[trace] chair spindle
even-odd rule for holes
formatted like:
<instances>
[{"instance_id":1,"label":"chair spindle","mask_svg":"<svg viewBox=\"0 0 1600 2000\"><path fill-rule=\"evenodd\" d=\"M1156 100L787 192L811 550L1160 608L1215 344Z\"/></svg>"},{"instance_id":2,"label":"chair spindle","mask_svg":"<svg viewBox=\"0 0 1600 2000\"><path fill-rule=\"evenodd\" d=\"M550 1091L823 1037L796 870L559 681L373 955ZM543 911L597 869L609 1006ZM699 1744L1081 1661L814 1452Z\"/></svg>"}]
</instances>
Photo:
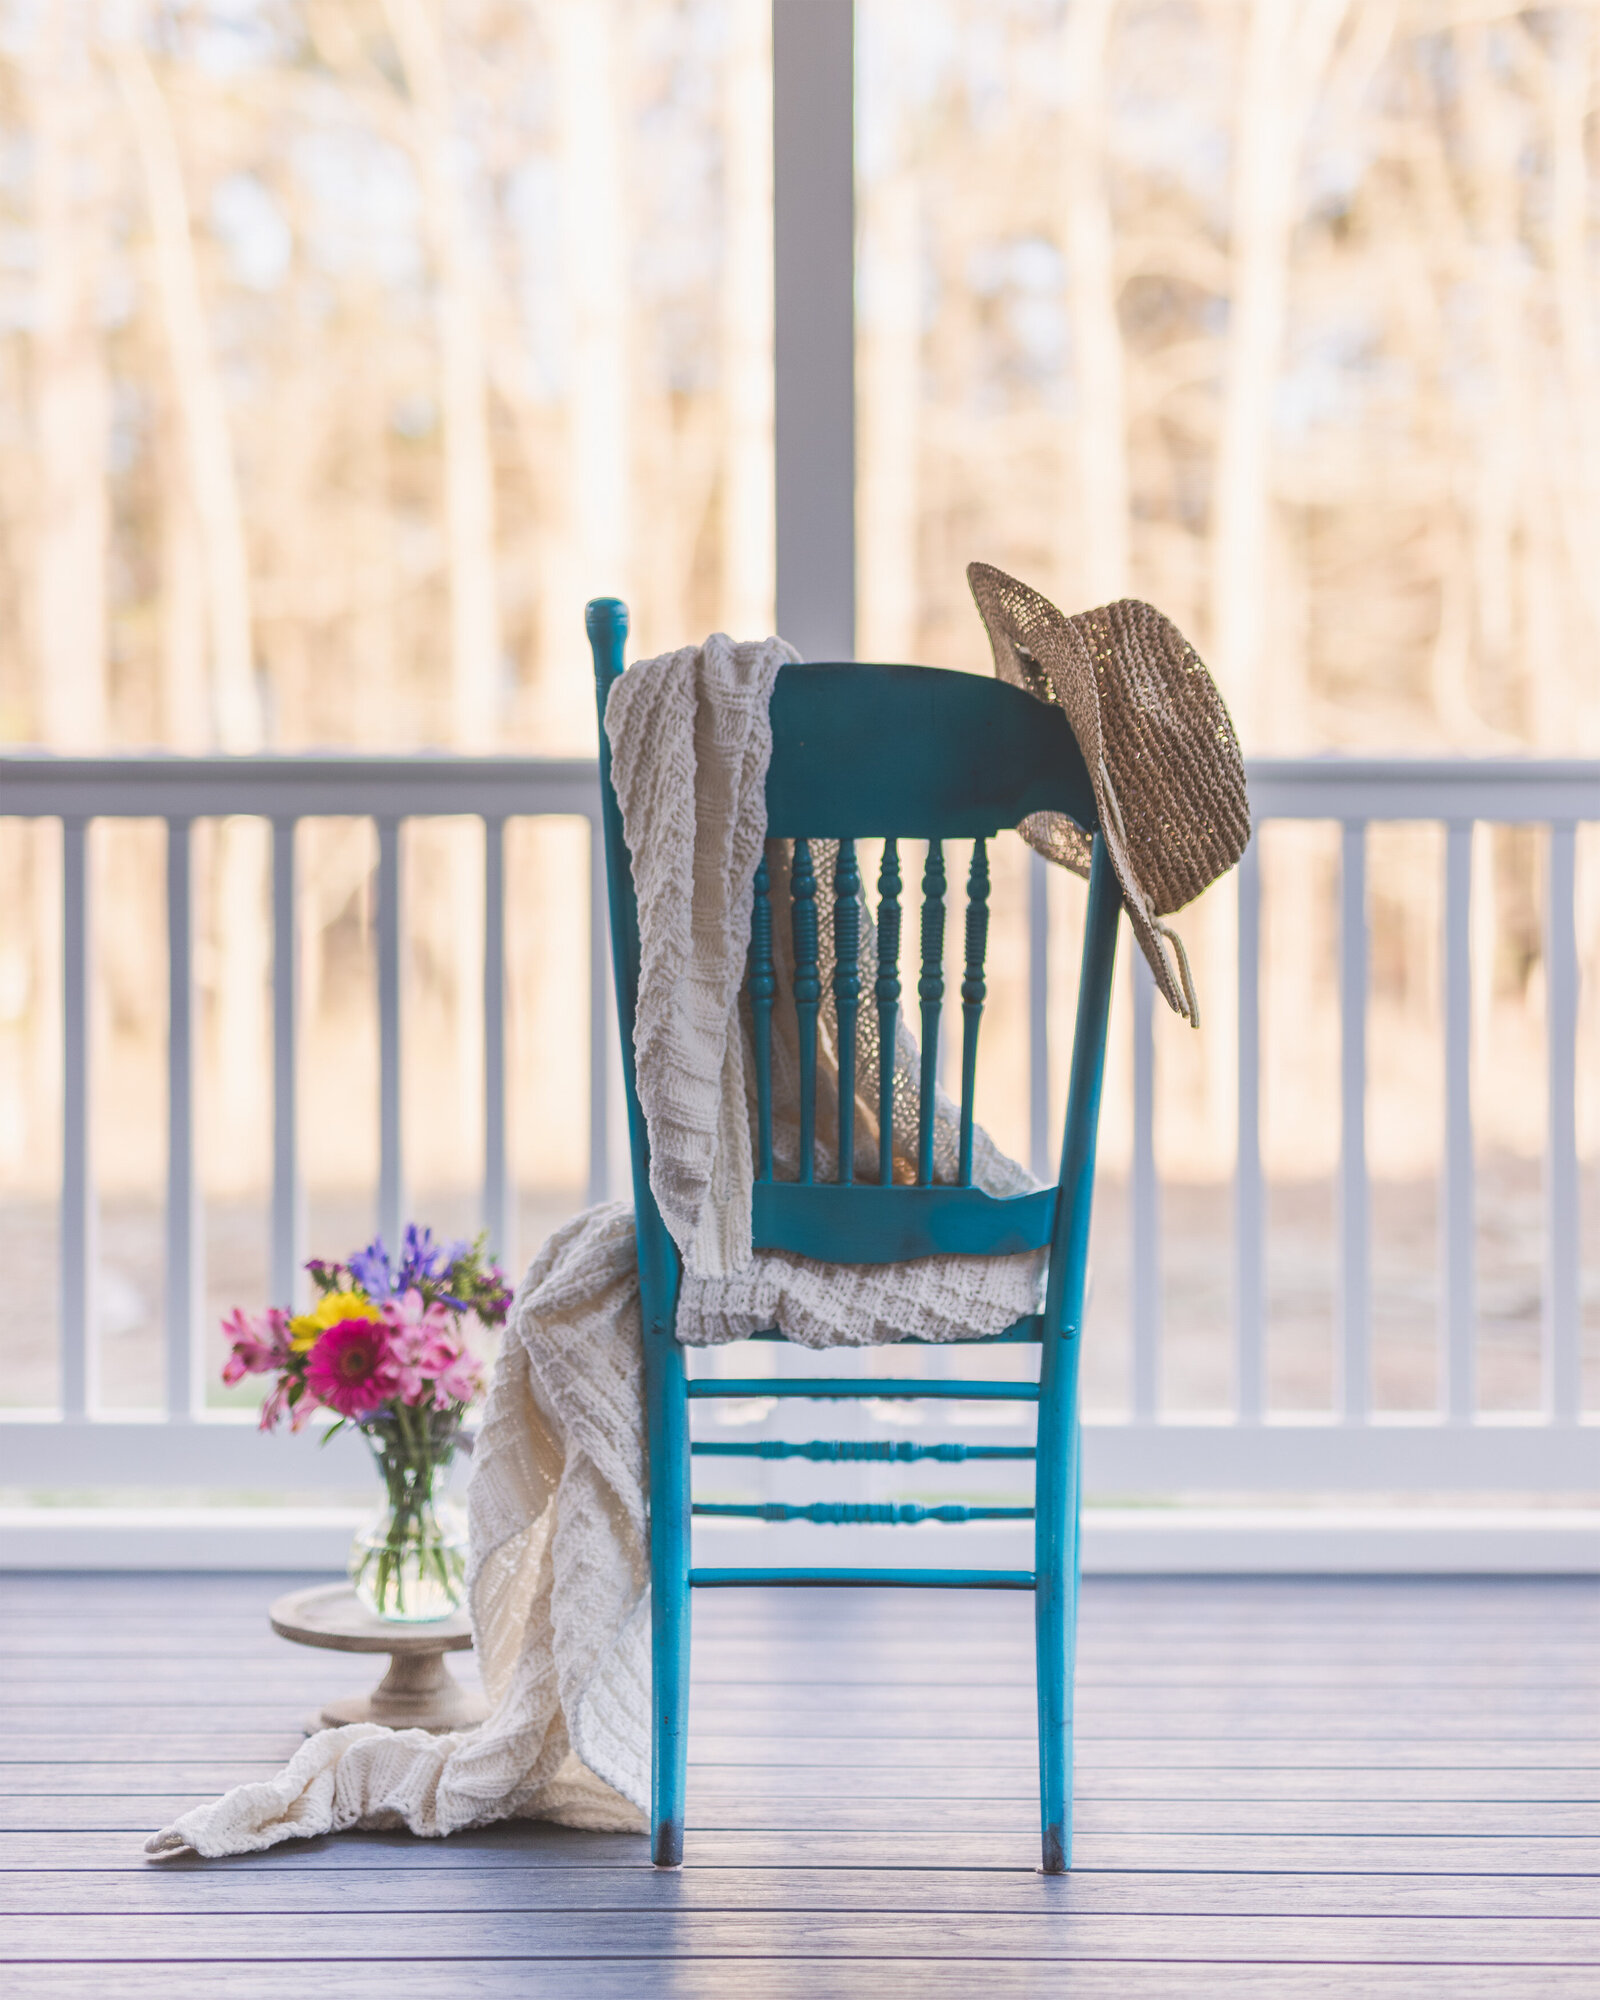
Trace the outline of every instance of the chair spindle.
<instances>
[{"instance_id":1,"label":"chair spindle","mask_svg":"<svg viewBox=\"0 0 1600 2000\"><path fill-rule=\"evenodd\" d=\"M895 1063L900 992L899 963L901 936L901 888L897 839L885 840L878 882L878 971L874 990L877 1007L879 1080L878 1101L879 1131L879 1178L882 1186L893 1184L893 1135Z\"/></svg>"},{"instance_id":2,"label":"chair spindle","mask_svg":"<svg viewBox=\"0 0 1600 2000\"><path fill-rule=\"evenodd\" d=\"M834 874L834 936L835 962L833 982L838 1040L838 1183L851 1184L854 1178L854 1131L856 1076L856 1035L860 988L860 875L853 838L840 839Z\"/></svg>"},{"instance_id":3,"label":"chair spindle","mask_svg":"<svg viewBox=\"0 0 1600 2000\"><path fill-rule=\"evenodd\" d=\"M751 959L749 981L758 1104L758 1178L764 1182L773 1180L771 1049L771 1020L776 988L772 946L772 920L769 870L764 852L755 875L751 927Z\"/></svg>"},{"instance_id":4,"label":"chair spindle","mask_svg":"<svg viewBox=\"0 0 1600 2000\"><path fill-rule=\"evenodd\" d=\"M815 874L808 840L795 839L791 877L792 930L794 955L794 997L798 1035L800 1114L798 1181L808 1185L814 1181L814 1156L817 1030L820 995Z\"/></svg>"},{"instance_id":5,"label":"chair spindle","mask_svg":"<svg viewBox=\"0 0 1600 2000\"><path fill-rule=\"evenodd\" d=\"M941 841L929 841L922 886L923 894L921 929L922 968L919 983L922 1040L919 1109L918 1185L933 1185L939 1021L944 990L943 968L946 878Z\"/></svg>"},{"instance_id":6,"label":"chair spindle","mask_svg":"<svg viewBox=\"0 0 1600 2000\"><path fill-rule=\"evenodd\" d=\"M977 839L974 846L969 878L965 930L966 964L962 986L963 1020L962 1074L959 1140L959 1185L972 1186L973 1129L978 1032L986 994L985 963L989 916L990 879L985 840Z\"/></svg>"}]
</instances>

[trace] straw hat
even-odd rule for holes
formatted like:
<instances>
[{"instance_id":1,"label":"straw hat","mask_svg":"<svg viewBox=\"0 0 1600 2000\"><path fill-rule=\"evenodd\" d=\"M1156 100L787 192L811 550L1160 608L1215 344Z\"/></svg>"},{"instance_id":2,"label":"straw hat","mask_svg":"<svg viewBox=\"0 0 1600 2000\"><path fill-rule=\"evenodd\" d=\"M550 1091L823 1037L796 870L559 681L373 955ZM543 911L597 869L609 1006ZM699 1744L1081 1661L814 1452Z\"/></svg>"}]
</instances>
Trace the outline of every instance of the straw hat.
<instances>
[{"instance_id":1,"label":"straw hat","mask_svg":"<svg viewBox=\"0 0 1600 2000\"><path fill-rule=\"evenodd\" d=\"M967 579L990 639L999 677L1063 708L1086 762L1109 852L1131 924L1161 992L1173 1009L1199 1027L1198 1006L1181 940L1160 919L1185 906L1238 861L1250 837L1250 820L1241 755L1231 718L1208 671L1174 624L1148 603L1128 599L1068 617L1036 591L988 564L969 563ZM1091 839L1062 814L1041 813L1024 820L1019 831L1037 851L1085 876L1089 873Z\"/></svg>"}]
</instances>

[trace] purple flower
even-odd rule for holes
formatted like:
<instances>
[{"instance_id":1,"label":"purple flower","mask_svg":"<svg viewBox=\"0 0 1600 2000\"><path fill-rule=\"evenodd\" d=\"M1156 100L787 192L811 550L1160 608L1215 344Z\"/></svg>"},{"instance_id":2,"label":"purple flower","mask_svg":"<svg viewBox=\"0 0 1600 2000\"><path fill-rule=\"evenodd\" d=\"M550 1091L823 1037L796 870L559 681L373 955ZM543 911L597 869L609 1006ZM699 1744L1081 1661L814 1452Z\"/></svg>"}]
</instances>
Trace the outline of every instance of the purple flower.
<instances>
[{"instance_id":1,"label":"purple flower","mask_svg":"<svg viewBox=\"0 0 1600 2000\"><path fill-rule=\"evenodd\" d=\"M377 1304L415 1289L428 1288L445 1303L460 1309L461 1301L447 1295L443 1288L449 1284L455 1264L469 1255L471 1246L464 1242L436 1243L430 1228L406 1225L399 1260L395 1264L380 1237L349 1259L348 1268L354 1281Z\"/></svg>"},{"instance_id":2,"label":"purple flower","mask_svg":"<svg viewBox=\"0 0 1600 2000\"><path fill-rule=\"evenodd\" d=\"M381 1237L377 1237L365 1249L352 1254L347 1267L362 1291L375 1302L381 1301L400 1289L391 1272L389 1257Z\"/></svg>"},{"instance_id":3,"label":"purple flower","mask_svg":"<svg viewBox=\"0 0 1600 2000\"><path fill-rule=\"evenodd\" d=\"M465 1254L469 1246L461 1242L442 1245L435 1244L431 1230L411 1224L405 1230L401 1268L395 1287L397 1292L427 1281L447 1282L454 1263Z\"/></svg>"}]
</instances>

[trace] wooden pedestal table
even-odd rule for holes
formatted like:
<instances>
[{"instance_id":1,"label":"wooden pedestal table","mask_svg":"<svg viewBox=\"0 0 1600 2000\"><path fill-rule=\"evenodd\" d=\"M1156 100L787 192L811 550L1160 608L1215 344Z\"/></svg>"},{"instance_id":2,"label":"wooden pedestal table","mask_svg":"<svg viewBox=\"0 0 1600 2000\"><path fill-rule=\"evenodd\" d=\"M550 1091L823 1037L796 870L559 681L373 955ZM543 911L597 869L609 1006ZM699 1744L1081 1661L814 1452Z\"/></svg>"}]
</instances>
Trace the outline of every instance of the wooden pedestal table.
<instances>
[{"instance_id":1,"label":"wooden pedestal table","mask_svg":"<svg viewBox=\"0 0 1600 2000\"><path fill-rule=\"evenodd\" d=\"M342 1651L390 1655L388 1672L370 1694L331 1701L305 1725L307 1733L348 1723L371 1722L398 1729L417 1728L438 1733L472 1728L486 1717L489 1708L481 1695L460 1686L446 1668L445 1653L471 1649L471 1629L465 1610L441 1620L409 1625L381 1620L363 1606L349 1584L300 1589L281 1597L270 1606L270 1625L280 1636L299 1644Z\"/></svg>"}]
</instances>

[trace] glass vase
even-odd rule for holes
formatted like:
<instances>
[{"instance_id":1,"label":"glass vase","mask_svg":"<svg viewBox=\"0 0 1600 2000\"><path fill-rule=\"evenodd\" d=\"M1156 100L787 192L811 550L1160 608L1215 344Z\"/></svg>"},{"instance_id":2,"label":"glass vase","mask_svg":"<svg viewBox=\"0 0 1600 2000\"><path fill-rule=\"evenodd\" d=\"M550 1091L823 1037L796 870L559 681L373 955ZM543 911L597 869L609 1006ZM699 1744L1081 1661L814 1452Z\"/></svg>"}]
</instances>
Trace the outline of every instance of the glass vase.
<instances>
[{"instance_id":1,"label":"glass vase","mask_svg":"<svg viewBox=\"0 0 1600 2000\"><path fill-rule=\"evenodd\" d=\"M460 1438L460 1412L392 1407L360 1423L386 1487L386 1505L354 1538L348 1570L359 1601L379 1618L393 1623L418 1624L447 1619L464 1602L468 1536L460 1509L437 1495Z\"/></svg>"}]
</instances>

